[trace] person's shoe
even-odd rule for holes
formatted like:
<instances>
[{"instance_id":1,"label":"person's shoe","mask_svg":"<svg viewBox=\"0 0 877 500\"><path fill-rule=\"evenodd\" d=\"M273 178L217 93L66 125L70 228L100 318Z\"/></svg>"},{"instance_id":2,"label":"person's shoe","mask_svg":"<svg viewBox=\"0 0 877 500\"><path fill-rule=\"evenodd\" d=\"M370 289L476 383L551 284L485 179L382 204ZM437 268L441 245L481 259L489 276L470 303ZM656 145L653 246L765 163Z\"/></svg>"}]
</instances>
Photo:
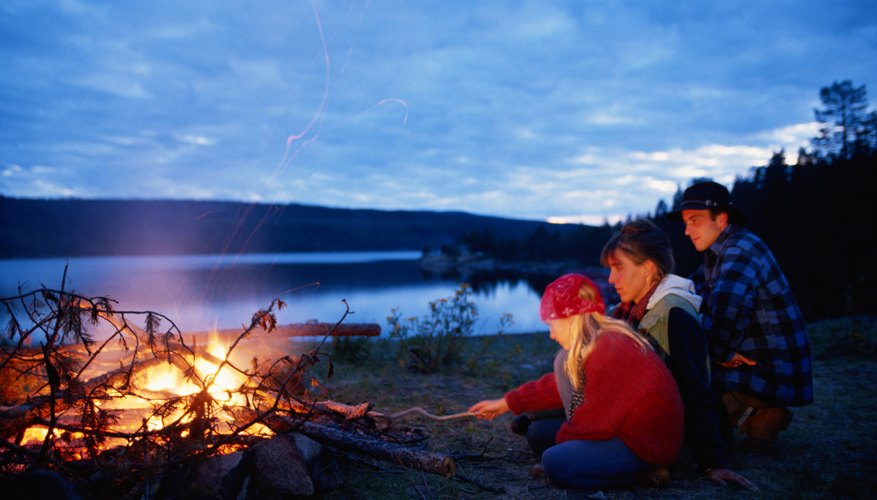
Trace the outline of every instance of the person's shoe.
<instances>
[{"instance_id":1,"label":"person's shoe","mask_svg":"<svg viewBox=\"0 0 877 500\"><path fill-rule=\"evenodd\" d=\"M527 430L532 421L532 420L527 414L523 414L513 418L511 422L511 429L513 433L520 435L527 435Z\"/></svg>"},{"instance_id":2,"label":"person's shoe","mask_svg":"<svg viewBox=\"0 0 877 500\"><path fill-rule=\"evenodd\" d=\"M788 428L792 419L792 412L786 408L780 407L764 408L756 410L741 424L740 429L745 438L740 442L741 446L752 449L764 448L773 442L780 432Z\"/></svg>"},{"instance_id":3,"label":"person's shoe","mask_svg":"<svg viewBox=\"0 0 877 500\"><path fill-rule=\"evenodd\" d=\"M669 468L664 466L659 466L645 471L637 476L636 483L641 486L650 487L661 487L667 485L670 480Z\"/></svg>"}]
</instances>

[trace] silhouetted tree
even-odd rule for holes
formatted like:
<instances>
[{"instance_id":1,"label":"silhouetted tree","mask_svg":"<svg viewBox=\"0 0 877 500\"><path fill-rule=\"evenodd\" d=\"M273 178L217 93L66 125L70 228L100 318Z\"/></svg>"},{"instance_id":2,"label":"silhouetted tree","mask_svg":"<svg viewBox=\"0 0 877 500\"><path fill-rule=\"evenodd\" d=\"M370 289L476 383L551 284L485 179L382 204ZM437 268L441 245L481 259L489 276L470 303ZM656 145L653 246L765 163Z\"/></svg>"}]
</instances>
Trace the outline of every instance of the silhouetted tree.
<instances>
[{"instance_id":1,"label":"silhouetted tree","mask_svg":"<svg viewBox=\"0 0 877 500\"><path fill-rule=\"evenodd\" d=\"M773 154L766 167L765 181L768 188L781 188L789 180L788 171L789 167L786 163L784 148Z\"/></svg>"},{"instance_id":2,"label":"silhouetted tree","mask_svg":"<svg viewBox=\"0 0 877 500\"><path fill-rule=\"evenodd\" d=\"M655 218L664 217L670 211L665 200L661 199L658 203L655 209Z\"/></svg>"},{"instance_id":3,"label":"silhouetted tree","mask_svg":"<svg viewBox=\"0 0 877 500\"><path fill-rule=\"evenodd\" d=\"M856 137L853 154L857 156L865 156L877 151L877 111L871 111L862 122Z\"/></svg>"},{"instance_id":4,"label":"silhouetted tree","mask_svg":"<svg viewBox=\"0 0 877 500\"><path fill-rule=\"evenodd\" d=\"M841 82L834 82L830 87L823 87L820 91L820 98L823 108L814 110L815 117L822 125L819 136L813 139L812 144L823 156L831 158L850 159L854 151L853 147L857 142L857 136L862 130L862 126L867 120L866 110L868 106L866 86L854 87L850 80L845 80Z\"/></svg>"},{"instance_id":5,"label":"silhouetted tree","mask_svg":"<svg viewBox=\"0 0 877 500\"><path fill-rule=\"evenodd\" d=\"M818 159L815 155L807 151L805 147L800 147L798 151L798 158L795 166L800 167L812 166Z\"/></svg>"},{"instance_id":6,"label":"silhouetted tree","mask_svg":"<svg viewBox=\"0 0 877 500\"><path fill-rule=\"evenodd\" d=\"M683 196L684 192L680 185L677 183L677 189L672 199L672 211L678 210L681 206Z\"/></svg>"}]
</instances>

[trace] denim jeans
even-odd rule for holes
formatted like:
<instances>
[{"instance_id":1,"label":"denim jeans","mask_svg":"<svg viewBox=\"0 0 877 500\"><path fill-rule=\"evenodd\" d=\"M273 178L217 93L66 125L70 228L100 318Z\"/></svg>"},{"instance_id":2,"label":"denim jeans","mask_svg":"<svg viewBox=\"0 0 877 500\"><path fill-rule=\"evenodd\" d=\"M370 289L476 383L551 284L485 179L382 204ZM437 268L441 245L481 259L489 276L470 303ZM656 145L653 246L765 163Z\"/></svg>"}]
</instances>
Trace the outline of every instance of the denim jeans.
<instances>
[{"instance_id":1,"label":"denim jeans","mask_svg":"<svg viewBox=\"0 0 877 500\"><path fill-rule=\"evenodd\" d=\"M546 474L553 482L569 487L597 489L601 488L630 485L635 482L637 475L654 467L637 457L624 443L620 438L600 441L577 440L556 444L555 438L557 431L564 420L558 418L533 421L527 431L527 440L536 453L541 455L541 463Z\"/></svg>"}]
</instances>

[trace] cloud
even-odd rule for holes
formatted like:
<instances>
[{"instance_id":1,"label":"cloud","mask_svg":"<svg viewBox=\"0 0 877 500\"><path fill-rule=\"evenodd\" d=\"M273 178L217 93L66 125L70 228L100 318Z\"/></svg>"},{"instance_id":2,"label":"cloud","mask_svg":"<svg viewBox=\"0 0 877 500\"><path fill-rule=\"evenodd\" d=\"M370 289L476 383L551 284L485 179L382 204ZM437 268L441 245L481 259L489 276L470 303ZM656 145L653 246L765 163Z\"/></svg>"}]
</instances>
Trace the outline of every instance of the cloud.
<instances>
[{"instance_id":1,"label":"cloud","mask_svg":"<svg viewBox=\"0 0 877 500\"><path fill-rule=\"evenodd\" d=\"M181 143L197 146L209 146L214 144L217 142L213 139L200 135L183 135L174 137Z\"/></svg>"},{"instance_id":2,"label":"cloud","mask_svg":"<svg viewBox=\"0 0 877 500\"><path fill-rule=\"evenodd\" d=\"M811 138L818 136L821 125L816 121L807 123L793 124L766 131L756 135L756 138L767 142L779 144L786 148L790 148L796 145L800 147L808 146Z\"/></svg>"},{"instance_id":3,"label":"cloud","mask_svg":"<svg viewBox=\"0 0 877 500\"><path fill-rule=\"evenodd\" d=\"M59 168L43 165L23 166L15 164L10 164L3 167L0 171L0 192L4 193L27 192L38 192L40 198L67 197L80 196L84 194L66 185L63 181L59 182Z\"/></svg>"},{"instance_id":4,"label":"cloud","mask_svg":"<svg viewBox=\"0 0 877 500\"><path fill-rule=\"evenodd\" d=\"M21 173L23 169L20 165L12 164L13 165L8 165L0 172L0 176L5 177L12 177L17 175Z\"/></svg>"},{"instance_id":5,"label":"cloud","mask_svg":"<svg viewBox=\"0 0 877 500\"><path fill-rule=\"evenodd\" d=\"M60 3L6 2L0 57L8 63L0 75L0 166L0 194L9 196L186 197L292 202L359 208L456 210L529 219L612 220L648 211L693 177L708 176L728 184L784 148L788 162L817 133L812 119L819 88L841 78L872 85L877 66L873 41L877 28L869 1L849 1L840 5L772 0L746 6L717 2L611 2L586 5L570 0L460 3L383 1L218 3L150 2L149 7L67 1Z\"/></svg>"},{"instance_id":6,"label":"cloud","mask_svg":"<svg viewBox=\"0 0 877 500\"><path fill-rule=\"evenodd\" d=\"M118 75L111 75L104 74L100 75L91 75L71 81L77 85L120 97L135 99L151 97L144 89L140 82Z\"/></svg>"}]
</instances>

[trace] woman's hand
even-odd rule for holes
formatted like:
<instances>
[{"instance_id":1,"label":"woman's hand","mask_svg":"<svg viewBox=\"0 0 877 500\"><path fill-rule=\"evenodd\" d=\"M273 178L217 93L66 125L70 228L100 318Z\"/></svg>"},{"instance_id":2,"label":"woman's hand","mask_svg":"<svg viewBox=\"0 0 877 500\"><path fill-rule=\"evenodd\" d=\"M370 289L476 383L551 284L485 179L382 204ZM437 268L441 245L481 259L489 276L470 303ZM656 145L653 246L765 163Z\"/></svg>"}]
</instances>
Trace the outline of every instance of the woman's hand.
<instances>
[{"instance_id":1,"label":"woman's hand","mask_svg":"<svg viewBox=\"0 0 877 500\"><path fill-rule=\"evenodd\" d=\"M728 469L715 468L717 469L710 469L707 473L707 477L712 481L720 485L725 486L728 482L736 483L752 491L758 491L759 488L753 483L745 477Z\"/></svg>"},{"instance_id":2,"label":"woman's hand","mask_svg":"<svg viewBox=\"0 0 877 500\"><path fill-rule=\"evenodd\" d=\"M497 416L510 410L504 398L499 399L491 400L485 400L475 404L467 411L470 413L474 413L477 419L492 420Z\"/></svg>"},{"instance_id":3,"label":"woman's hand","mask_svg":"<svg viewBox=\"0 0 877 500\"><path fill-rule=\"evenodd\" d=\"M735 352L733 356L730 360L724 362L718 363L722 366L726 368L737 368L742 365L745 364L749 366L755 366L757 363L753 360Z\"/></svg>"}]
</instances>

